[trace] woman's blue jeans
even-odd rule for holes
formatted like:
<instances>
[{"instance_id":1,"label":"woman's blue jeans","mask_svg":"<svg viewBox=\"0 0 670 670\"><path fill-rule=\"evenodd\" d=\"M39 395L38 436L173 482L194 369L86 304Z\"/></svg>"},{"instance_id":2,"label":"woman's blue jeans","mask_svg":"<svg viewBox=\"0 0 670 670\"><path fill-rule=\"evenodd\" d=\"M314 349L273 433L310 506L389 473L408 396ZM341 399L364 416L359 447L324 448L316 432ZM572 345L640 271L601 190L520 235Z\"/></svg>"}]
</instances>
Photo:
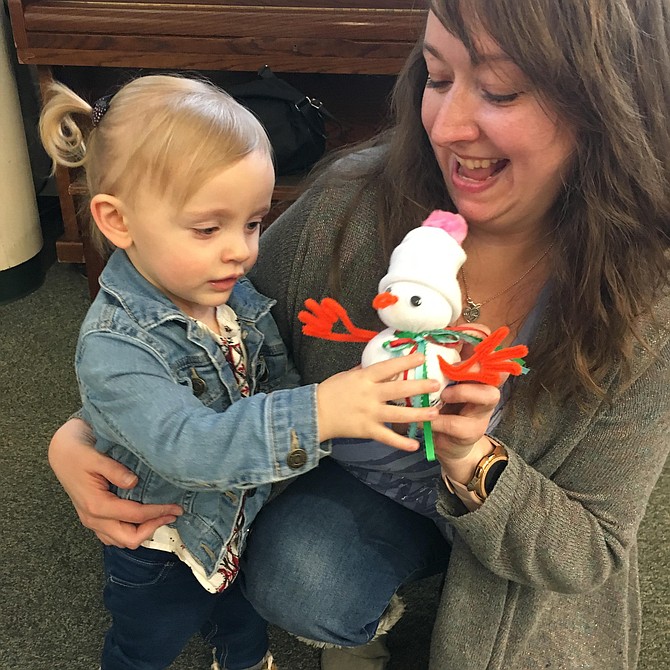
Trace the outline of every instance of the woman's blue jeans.
<instances>
[{"instance_id":1,"label":"woman's blue jeans","mask_svg":"<svg viewBox=\"0 0 670 670\"><path fill-rule=\"evenodd\" d=\"M266 505L254 522L243 558L242 586L248 598L262 617L290 632L314 640L345 646L358 646L366 643L374 636L379 620L392 596L401 585L446 570L451 548L432 520L405 508L361 483L328 457L314 470L301 476L276 498Z\"/></svg>"},{"instance_id":2,"label":"woman's blue jeans","mask_svg":"<svg viewBox=\"0 0 670 670\"><path fill-rule=\"evenodd\" d=\"M101 662L102 670L159 670L169 666L194 634L199 632L217 649L217 659L227 670L240 670L252 667L261 661L268 648L267 625L242 595L238 578L229 588L218 594L209 593L197 582L190 569L173 554L141 547L135 550L104 547L104 556L106 579L104 602L112 617L112 625L105 638Z\"/></svg>"}]
</instances>

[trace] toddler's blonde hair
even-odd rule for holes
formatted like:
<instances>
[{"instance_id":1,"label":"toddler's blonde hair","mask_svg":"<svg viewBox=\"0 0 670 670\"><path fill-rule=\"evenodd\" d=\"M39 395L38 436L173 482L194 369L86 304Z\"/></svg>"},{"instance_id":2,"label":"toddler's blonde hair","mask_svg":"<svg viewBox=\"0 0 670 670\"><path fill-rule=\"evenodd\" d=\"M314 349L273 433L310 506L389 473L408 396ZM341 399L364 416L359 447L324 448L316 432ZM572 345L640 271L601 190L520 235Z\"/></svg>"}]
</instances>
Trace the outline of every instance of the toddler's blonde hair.
<instances>
[{"instance_id":1,"label":"toddler's blonde hair","mask_svg":"<svg viewBox=\"0 0 670 670\"><path fill-rule=\"evenodd\" d=\"M178 206L182 205L213 175L256 150L272 155L270 143L260 122L226 92L205 81L174 75L147 75L129 82L112 96L108 109L96 127L92 123L92 106L65 85L55 82L50 85L39 126L42 143L56 165L85 168L88 199L99 193L111 194L131 204L140 189L148 189ZM98 248L104 251L109 244L93 223L90 235Z\"/></svg>"}]
</instances>

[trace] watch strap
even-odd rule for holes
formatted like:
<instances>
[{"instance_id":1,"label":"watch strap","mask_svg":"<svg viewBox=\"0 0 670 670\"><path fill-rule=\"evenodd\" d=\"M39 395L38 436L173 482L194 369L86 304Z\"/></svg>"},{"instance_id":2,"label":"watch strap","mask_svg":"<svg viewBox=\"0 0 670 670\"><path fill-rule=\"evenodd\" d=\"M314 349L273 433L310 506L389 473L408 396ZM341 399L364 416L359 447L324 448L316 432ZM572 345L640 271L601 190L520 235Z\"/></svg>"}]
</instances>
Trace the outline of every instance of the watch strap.
<instances>
[{"instance_id":1,"label":"watch strap","mask_svg":"<svg viewBox=\"0 0 670 670\"><path fill-rule=\"evenodd\" d=\"M458 482L452 481L448 478L446 474L443 474L443 480L449 492L457 496L463 503L470 512L477 510L484 503L474 491L470 491L467 486Z\"/></svg>"},{"instance_id":2,"label":"watch strap","mask_svg":"<svg viewBox=\"0 0 670 670\"><path fill-rule=\"evenodd\" d=\"M459 498L470 512L479 508L490 494L486 487L487 474L494 464L508 462L508 455L504 445L487 433L486 438L493 444L493 451L481 458L476 466L472 479L466 484L452 481L443 473L443 479L448 490Z\"/></svg>"}]
</instances>

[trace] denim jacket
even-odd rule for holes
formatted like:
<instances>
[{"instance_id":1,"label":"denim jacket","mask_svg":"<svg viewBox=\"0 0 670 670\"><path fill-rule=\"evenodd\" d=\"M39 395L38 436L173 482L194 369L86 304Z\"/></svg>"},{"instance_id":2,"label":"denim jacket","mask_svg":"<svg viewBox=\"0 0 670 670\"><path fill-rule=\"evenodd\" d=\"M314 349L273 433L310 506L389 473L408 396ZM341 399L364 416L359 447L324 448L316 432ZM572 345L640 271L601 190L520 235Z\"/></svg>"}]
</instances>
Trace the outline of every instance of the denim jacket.
<instances>
[{"instance_id":1,"label":"denim jacket","mask_svg":"<svg viewBox=\"0 0 670 670\"><path fill-rule=\"evenodd\" d=\"M275 303L259 294L245 278L237 283L228 303L238 316L247 353L252 397L241 397L232 371L213 335L181 311L136 271L123 250L114 252L100 278L101 289L82 324L76 354L76 370L83 406L82 417L94 427L97 449L132 469L140 481L132 490L114 489L117 496L148 503L178 503L185 511L174 524L187 548L202 564L209 577L214 573L229 541L244 498L244 526L240 536L240 552L244 546L249 527L270 492L270 483L292 477L313 468L330 450L330 443L318 444L315 385L296 387L299 378L289 360L269 308Z\"/></svg>"}]
</instances>

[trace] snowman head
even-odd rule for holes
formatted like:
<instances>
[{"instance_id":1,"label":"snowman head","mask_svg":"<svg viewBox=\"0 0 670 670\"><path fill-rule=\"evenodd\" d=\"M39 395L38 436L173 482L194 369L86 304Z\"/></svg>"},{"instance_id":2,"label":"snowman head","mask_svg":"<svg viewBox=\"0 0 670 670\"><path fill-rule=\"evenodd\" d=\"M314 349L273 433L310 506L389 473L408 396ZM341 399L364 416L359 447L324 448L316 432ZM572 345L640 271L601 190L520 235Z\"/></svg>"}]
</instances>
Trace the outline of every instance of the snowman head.
<instances>
[{"instance_id":1,"label":"snowman head","mask_svg":"<svg viewBox=\"0 0 670 670\"><path fill-rule=\"evenodd\" d=\"M455 320L458 316L449 300L440 292L424 284L408 281L398 281L387 286L384 292L379 294L372 303L377 310L381 321L387 326L395 330L417 332L444 328Z\"/></svg>"},{"instance_id":2,"label":"snowman head","mask_svg":"<svg viewBox=\"0 0 670 670\"><path fill-rule=\"evenodd\" d=\"M438 211L432 213L419 228L410 231L392 253L388 271L379 284L379 295L373 303L382 321L388 326L400 330L418 331L445 327L452 323L461 315L462 299L457 275L466 258L461 243L467 233L467 224L461 215Z\"/></svg>"}]
</instances>

